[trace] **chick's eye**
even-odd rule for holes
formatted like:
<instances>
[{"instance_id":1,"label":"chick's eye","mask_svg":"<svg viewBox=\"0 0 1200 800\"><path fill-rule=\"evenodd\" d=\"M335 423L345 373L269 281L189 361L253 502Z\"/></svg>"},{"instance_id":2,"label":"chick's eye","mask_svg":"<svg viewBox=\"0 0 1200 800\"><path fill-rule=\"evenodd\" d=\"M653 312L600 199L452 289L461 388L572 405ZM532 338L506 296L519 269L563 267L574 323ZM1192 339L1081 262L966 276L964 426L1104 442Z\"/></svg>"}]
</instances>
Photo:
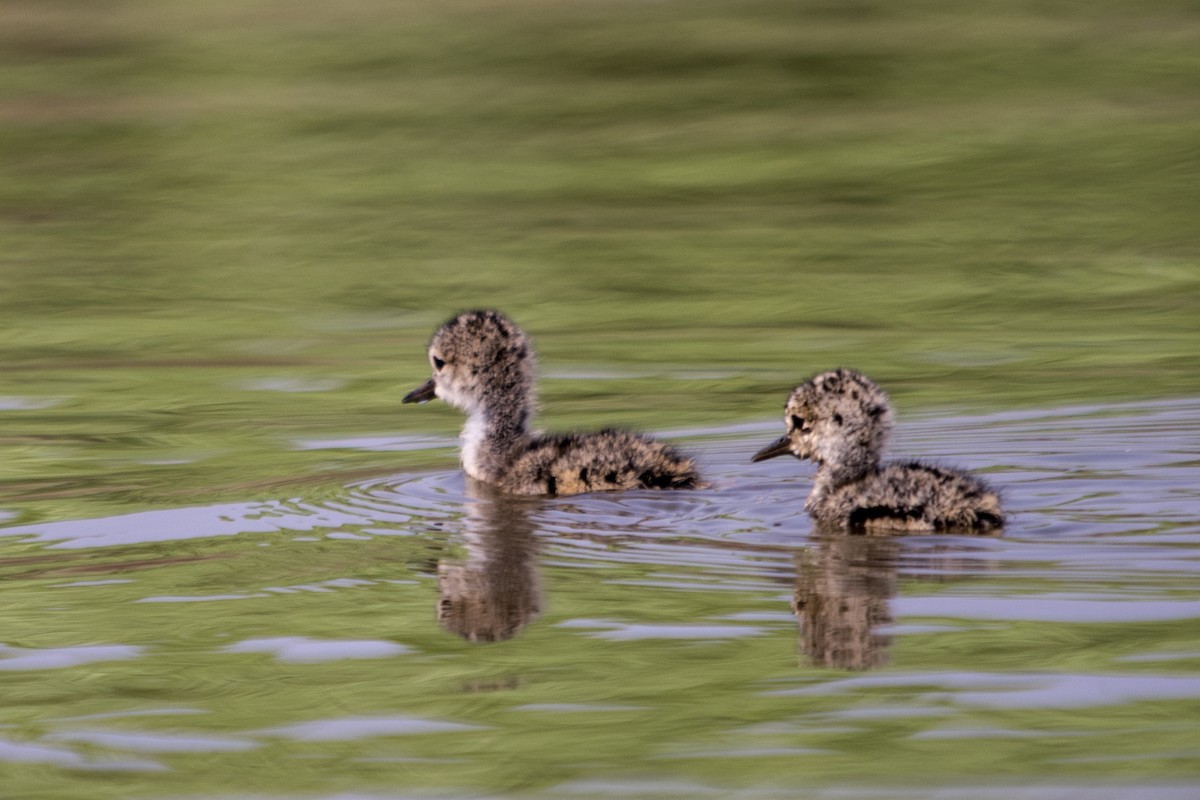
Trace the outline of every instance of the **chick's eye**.
<instances>
[{"instance_id":1,"label":"chick's eye","mask_svg":"<svg viewBox=\"0 0 1200 800\"><path fill-rule=\"evenodd\" d=\"M804 429L805 422L803 418L797 415L792 415L790 419L793 427L796 429Z\"/></svg>"},{"instance_id":2,"label":"chick's eye","mask_svg":"<svg viewBox=\"0 0 1200 800\"><path fill-rule=\"evenodd\" d=\"M444 360L436 356L432 356L431 359L435 370L441 370L445 364Z\"/></svg>"}]
</instances>

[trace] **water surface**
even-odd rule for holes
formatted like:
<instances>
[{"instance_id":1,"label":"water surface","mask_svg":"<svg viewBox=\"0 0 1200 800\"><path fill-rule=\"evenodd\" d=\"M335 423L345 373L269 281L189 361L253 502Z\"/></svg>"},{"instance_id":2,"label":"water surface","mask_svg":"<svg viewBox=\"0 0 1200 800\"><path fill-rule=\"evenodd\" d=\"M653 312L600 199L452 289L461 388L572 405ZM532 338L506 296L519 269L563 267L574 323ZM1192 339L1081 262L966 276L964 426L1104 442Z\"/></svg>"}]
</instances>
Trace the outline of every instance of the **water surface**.
<instances>
[{"instance_id":1,"label":"water surface","mask_svg":"<svg viewBox=\"0 0 1200 800\"><path fill-rule=\"evenodd\" d=\"M6 3L0 34L0 304L0 794L24 798L685 797L1194 797L1197 780L1197 401L1142 402L1200 395L1198 16L1191 2L894 3L763 0L604 2L365 0L342 3L129 0L121 3ZM453 465L453 409L398 410L401 393L429 377L424 345L437 323L464 307L500 307L528 329L541 358L548 430L620 425L670 433L695 450L717 483L707 492L502 501L467 487ZM927 455L983 470L1005 491L1014 521L1002 537L818 538L801 509L808 468L795 462L749 465L749 455L777 435L783 392L805 374L840 364L861 368L889 390L902 413L898 455ZM905 416L931 407L1023 410L994 416Z\"/></svg>"},{"instance_id":2,"label":"water surface","mask_svg":"<svg viewBox=\"0 0 1200 800\"><path fill-rule=\"evenodd\" d=\"M979 469L1003 490L1013 520L1002 536L818 536L802 511L810 467L788 459L750 465L748 456L777 433L778 422L679 432L717 484L707 491L512 499L466 483L454 465L453 440L434 437L302 438L295 449L427 449L443 469L392 474L292 496L259 494L232 502L0 528L0 566L7 607L0 643L4 720L0 729L0 769L19 796L76 797L793 797L801 789L813 797L1191 797L1200 771L1200 401L1176 401L902 420L894 451Z\"/></svg>"}]
</instances>

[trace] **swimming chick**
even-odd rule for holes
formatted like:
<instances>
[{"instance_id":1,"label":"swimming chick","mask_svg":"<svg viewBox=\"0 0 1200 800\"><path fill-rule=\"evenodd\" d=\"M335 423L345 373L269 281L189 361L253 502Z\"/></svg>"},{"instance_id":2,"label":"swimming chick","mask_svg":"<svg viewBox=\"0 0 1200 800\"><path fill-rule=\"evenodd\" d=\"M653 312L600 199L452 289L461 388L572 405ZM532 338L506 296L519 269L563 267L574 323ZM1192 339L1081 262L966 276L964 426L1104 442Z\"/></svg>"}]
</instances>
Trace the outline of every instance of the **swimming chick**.
<instances>
[{"instance_id":1,"label":"swimming chick","mask_svg":"<svg viewBox=\"0 0 1200 800\"><path fill-rule=\"evenodd\" d=\"M695 488L702 484L692 459L649 437L625 431L608 429L593 434L533 435L528 428L534 405L532 347L525 333L504 315L493 310L464 312L445 323L433 335L427 352L435 374L430 380L404 397L403 403L425 402L437 397L466 412L469 417L462 433L462 465L468 475L510 493L560 495L639 488Z\"/></svg>"},{"instance_id":2,"label":"swimming chick","mask_svg":"<svg viewBox=\"0 0 1200 800\"><path fill-rule=\"evenodd\" d=\"M944 530L984 532L1002 527L1004 519L999 497L984 481L964 472L914 461L881 465L880 459L893 426L893 412L887 395L867 377L853 370L839 369L817 375L793 389L785 407L786 434L753 456L754 463L789 453L799 459L811 459L818 467L813 488L804 506L818 523L849 530L861 531L886 529L916 531Z\"/></svg>"}]
</instances>

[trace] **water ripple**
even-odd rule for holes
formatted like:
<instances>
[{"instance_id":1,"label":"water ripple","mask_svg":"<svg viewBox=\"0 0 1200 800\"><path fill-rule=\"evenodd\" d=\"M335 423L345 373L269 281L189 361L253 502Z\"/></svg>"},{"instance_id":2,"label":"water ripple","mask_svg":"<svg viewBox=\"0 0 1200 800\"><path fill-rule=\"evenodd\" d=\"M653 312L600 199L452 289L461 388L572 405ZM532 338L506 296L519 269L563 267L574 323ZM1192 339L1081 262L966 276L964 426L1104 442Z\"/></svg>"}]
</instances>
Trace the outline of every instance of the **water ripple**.
<instances>
[{"instance_id":1,"label":"water ripple","mask_svg":"<svg viewBox=\"0 0 1200 800\"><path fill-rule=\"evenodd\" d=\"M63 669L88 664L106 661L125 660L136 658L143 652L143 648L129 645L100 645L39 649L26 649L0 645L0 671Z\"/></svg>"}]
</instances>

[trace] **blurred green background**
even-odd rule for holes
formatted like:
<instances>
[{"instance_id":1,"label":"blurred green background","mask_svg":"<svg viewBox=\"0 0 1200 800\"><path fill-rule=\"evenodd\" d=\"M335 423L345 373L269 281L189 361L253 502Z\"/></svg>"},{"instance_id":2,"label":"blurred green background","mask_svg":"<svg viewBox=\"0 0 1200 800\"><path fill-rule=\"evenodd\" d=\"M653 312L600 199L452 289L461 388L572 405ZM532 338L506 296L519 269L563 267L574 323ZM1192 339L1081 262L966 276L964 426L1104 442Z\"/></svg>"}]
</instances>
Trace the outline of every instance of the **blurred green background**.
<instances>
[{"instance_id":1,"label":"blurred green background","mask_svg":"<svg viewBox=\"0 0 1200 800\"><path fill-rule=\"evenodd\" d=\"M445 451L295 450L303 438L454 432L461 419L447 407L400 408L399 397L427 375L423 346L435 325L463 307L498 306L530 330L542 356L544 425L563 429L611 422L655 430L709 428L777 416L788 387L812 372L844 363L872 373L908 410L1074 404L1200 394L1200 4L1176 0L1063 2L703 1L229 2L2 0L0 40L0 504L30 516L54 517L268 492L276 484L343 482L349 475L452 462Z\"/></svg>"}]
</instances>

